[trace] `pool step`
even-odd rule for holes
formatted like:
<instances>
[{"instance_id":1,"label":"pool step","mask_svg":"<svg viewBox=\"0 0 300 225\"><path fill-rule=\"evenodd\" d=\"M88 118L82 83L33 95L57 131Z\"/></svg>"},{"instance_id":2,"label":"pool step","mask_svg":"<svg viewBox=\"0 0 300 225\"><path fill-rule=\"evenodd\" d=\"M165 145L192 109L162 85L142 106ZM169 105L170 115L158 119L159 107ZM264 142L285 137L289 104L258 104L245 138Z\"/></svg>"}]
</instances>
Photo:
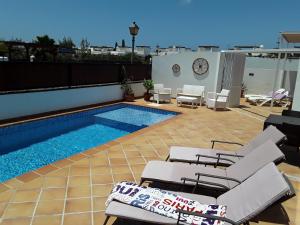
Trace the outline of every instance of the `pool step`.
<instances>
[{"instance_id":1,"label":"pool step","mask_svg":"<svg viewBox=\"0 0 300 225\"><path fill-rule=\"evenodd\" d=\"M95 123L98 123L104 125L121 130L123 130L129 132L133 132L141 129L146 127L148 126L144 125L139 126L122 122L105 118L101 117L102 116L94 115Z\"/></svg>"}]
</instances>

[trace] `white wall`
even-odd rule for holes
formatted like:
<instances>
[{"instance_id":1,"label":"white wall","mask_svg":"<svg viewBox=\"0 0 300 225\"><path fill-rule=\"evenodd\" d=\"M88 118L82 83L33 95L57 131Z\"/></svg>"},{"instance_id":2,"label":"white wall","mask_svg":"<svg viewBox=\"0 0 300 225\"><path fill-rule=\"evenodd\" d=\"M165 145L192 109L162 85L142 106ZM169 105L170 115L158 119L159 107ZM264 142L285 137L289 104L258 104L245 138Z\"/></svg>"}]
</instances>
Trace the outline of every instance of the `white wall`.
<instances>
[{"instance_id":1,"label":"white wall","mask_svg":"<svg viewBox=\"0 0 300 225\"><path fill-rule=\"evenodd\" d=\"M244 74L244 78L243 80L246 85L248 94L265 94L273 90L273 87L276 75L276 71L277 59L264 58L256 57L247 57L246 62ZM299 60L292 59L288 59L284 66L284 59L280 60L279 69L280 70L279 75L276 86L276 89L280 88L284 88L289 91L292 96L294 91L296 77L298 68ZM254 74L254 76L249 76L250 73ZM282 70L285 69L285 72Z\"/></svg>"},{"instance_id":2,"label":"white wall","mask_svg":"<svg viewBox=\"0 0 300 225\"><path fill-rule=\"evenodd\" d=\"M122 99L122 91L119 85L111 85L109 86L102 86L82 88L59 90L40 92L22 93L14 94L10 94L0 95L0 120L47 112L52 111L65 109L77 107L87 105L100 103ZM136 96L142 96L145 91L142 83L135 83L131 85Z\"/></svg>"},{"instance_id":3,"label":"white wall","mask_svg":"<svg viewBox=\"0 0 300 225\"><path fill-rule=\"evenodd\" d=\"M276 70L274 69L249 68L248 68L246 68L244 74L243 82L244 82L247 88L247 89L246 93L251 94L267 94L267 93L272 91L276 75ZM286 71L280 70L279 73L278 79L276 85L276 89L283 88L284 88L289 91L291 97L294 93L296 77L297 77L297 71ZM253 77L252 75L250 76L249 74L253 74Z\"/></svg>"},{"instance_id":4,"label":"white wall","mask_svg":"<svg viewBox=\"0 0 300 225\"><path fill-rule=\"evenodd\" d=\"M299 76L300 72L300 59L299 61L298 72L295 88L294 96L293 100L293 104L292 109L298 111L300 111L300 74Z\"/></svg>"},{"instance_id":5,"label":"white wall","mask_svg":"<svg viewBox=\"0 0 300 225\"><path fill-rule=\"evenodd\" d=\"M265 94L273 90L273 87L275 79L276 70L275 69L271 69L251 68L245 68L244 76L243 80L245 84L247 89L246 93L251 94ZM282 71L280 71L278 80L280 80L280 77L282 77ZM277 89L279 88L277 84Z\"/></svg>"},{"instance_id":6,"label":"white wall","mask_svg":"<svg viewBox=\"0 0 300 225\"><path fill-rule=\"evenodd\" d=\"M245 67L248 68L252 68L271 69L276 69L277 62L277 58L270 58L252 57L247 57ZM286 70L288 70L297 71L298 67L299 61L298 59L287 59L285 66ZM284 63L284 61L282 58L280 61L280 66L282 67Z\"/></svg>"},{"instance_id":7,"label":"white wall","mask_svg":"<svg viewBox=\"0 0 300 225\"><path fill-rule=\"evenodd\" d=\"M219 67L220 53L216 52L186 52L184 53L167 55L163 56L154 56L152 60L152 78L155 83L163 83L167 87L172 88L173 93L173 97L175 97L177 88L181 88L185 84L206 86L206 91L216 91L217 80L219 73ZM192 67L193 61L197 58L204 58L208 61L209 65L209 70L206 74L202 75L198 75L193 72ZM178 64L181 69L179 73L175 74L173 73L172 68L173 64Z\"/></svg>"}]
</instances>

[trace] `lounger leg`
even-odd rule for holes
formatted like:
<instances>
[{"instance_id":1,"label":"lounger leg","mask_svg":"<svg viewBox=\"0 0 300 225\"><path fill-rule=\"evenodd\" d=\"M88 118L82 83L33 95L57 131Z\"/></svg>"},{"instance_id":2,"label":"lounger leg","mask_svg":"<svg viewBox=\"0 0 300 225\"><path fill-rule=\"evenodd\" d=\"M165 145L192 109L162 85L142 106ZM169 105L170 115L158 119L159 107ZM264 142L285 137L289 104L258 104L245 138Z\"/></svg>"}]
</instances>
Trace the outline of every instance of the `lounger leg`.
<instances>
[{"instance_id":1,"label":"lounger leg","mask_svg":"<svg viewBox=\"0 0 300 225\"><path fill-rule=\"evenodd\" d=\"M107 216L103 224L104 225L106 225L110 217L111 216Z\"/></svg>"},{"instance_id":2,"label":"lounger leg","mask_svg":"<svg viewBox=\"0 0 300 225\"><path fill-rule=\"evenodd\" d=\"M168 155L165 161L169 161L168 160L170 156L171 155Z\"/></svg>"},{"instance_id":3,"label":"lounger leg","mask_svg":"<svg viewBox=\"0 0 300 225\"><path fill-rule=\"evenodd\" d=\"M139 184L140 187L144 182L144 179L141 179L140 183Z\"/></svg>"}]
</instances>

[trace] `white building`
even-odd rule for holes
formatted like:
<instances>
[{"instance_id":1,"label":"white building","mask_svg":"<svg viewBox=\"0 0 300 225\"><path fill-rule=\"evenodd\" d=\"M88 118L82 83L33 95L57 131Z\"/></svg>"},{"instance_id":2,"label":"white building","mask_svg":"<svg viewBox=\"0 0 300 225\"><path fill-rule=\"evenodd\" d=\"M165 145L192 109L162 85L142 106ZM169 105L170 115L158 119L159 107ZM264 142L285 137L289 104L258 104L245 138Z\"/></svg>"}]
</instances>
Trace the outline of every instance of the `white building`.
<instances>
[{"instance_id":1,"label":"white building","mask_svg":"<svg viewBox=\"0 0 300 225\"><path fill-rule=\"evenodd\" d=\"M150 46L136 46L134 49L134 53L140 56L144 57L150 54L151 49ZM115 55L121 55L130 54L132 52L132 48L127 46L123 47L119 46L117 46L115 50L110 52L110 54Z\"/></svg>"},{"instance_id":2,"label":"white building","mask_svg":"<svg viewBox=\"0 0 300 225\"><path fill-rule=\"evenodd\" d=\"M167 48L157 48L154 54L153 52L153 55L159 55L159 56L175 54L187 52L192 52L192 50L193 49L182 46L177 46L173 45L175 46L171 46Z\"/></svg>"},{"instance_id":3,"label":"white building","mask_svg":"<svg viewBox=\"0 0 300 225\"><path fill-rule=\"evenodd\" d=\"M155 83L162 83L173 90L172 95L176 98L176 88L182 88L184 84L205 86L205 92L219 92L222 88L230 90L229 105L230 107L239 106L240 102L241 85L243 77L244 66L245 60L245 56L241 54L235 54L218 52L202 51L197 52L186 52L157 56L152 56L152 78ZM208 65L207 71L200 75L195 70L193 63L200 58L205 59ZM174 72L172 68L176 63L179 67L179 71Z\"/></svg>"},{"instance_id":4,"label":"white building","mask_svg":"<svg viewBox=\"0 0 300 225\"><path fill-rule=\"evenodd\" d=\"M96 55L101 55L110 54L110 52L114 50L114 48L109 46L90 46L89 49L91 54Z\"/></svg>"},{"instance_id":5,"label":"white building","mask_svg":"<svg viewBox=\"0 0 300 225\"><path fill-rule=\"evenodd\" d=\"M151 49L151 47L149 46L136 46L135 51L136 54L141 56L145 56L150 55Z\"/></svg>"},{"instance_id":6,"label":"white building","mask_svg":"<svg viewBox=\"0 0 300 225\"><path fill-rule=\"evenodd\" d=\"M216 52L220 51L220 50L219 46L211 45L200 45L199 47L198 45L197 51L200 52L205 51L212 52Z\"/></svg>"}]
</instances>

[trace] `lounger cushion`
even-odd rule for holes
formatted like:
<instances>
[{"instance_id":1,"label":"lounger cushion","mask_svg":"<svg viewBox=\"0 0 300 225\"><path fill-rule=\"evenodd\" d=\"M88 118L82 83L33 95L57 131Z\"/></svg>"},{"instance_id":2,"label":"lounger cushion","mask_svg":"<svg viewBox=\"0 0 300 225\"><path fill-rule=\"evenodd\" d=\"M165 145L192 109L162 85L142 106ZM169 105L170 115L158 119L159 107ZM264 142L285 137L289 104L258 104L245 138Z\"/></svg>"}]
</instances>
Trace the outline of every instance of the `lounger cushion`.
<instances>
[{"instance_id":1,"label":"lounger cushion","mask_svg":"<svg viewBox=\"0 0 300 225\"><path fill-rule=\"evenodd\" d=\"M284 155L280 150L273 142L269 140L255 149L240 160L226 169L227 176L230 177L234 178L238 180L243 181L252 175L261 168L267 164L271 162L275 162L285 157L284 156Z\"/></svg>"},{"instance_id":2,"label":"lounger cushion","mask_svg":"<svg viewBox=\"0 0 300 225\"><path fill-rule=\"evenodd\" d=\"M114 201L112 201L109 205L106 210L106 215L115 216L116 216L127 219L131 219L148 222L150 221L157 224L176 224L176 220L163 216L135 207L125 204ZM205 204L216 204L216 199L213 197L206 196L187 193L179 192L175 193L179 195L199 202Z\"/></svg>"},{"instance_id":3,"label":"lounger cushion","mask_svg":"<svg viewBox=\"0 0 300 225\"><path fill-rule=\"evenodd\" d=\"M231 219L240 223L244 222L253 216L257 214L281 198L290 191L289 185L287 183L280 172L279 172L274 163L269 163L251 177L238 186L218 197L217 204L227 205L227 209L226 216Z\"/></svg>"},{"instance_id":4,"label":"lounger cushion","mask_svg":"<svg viewBox=\"0 0 300 225\"><path fill-rule=\"evenodd\" d=\"M271 125L272 126L268 126L264 131L262 131L253 139L247 144L243 146L240 150L237 151L237 154L242 155L246 155L252 151L254 149L258 147L262 144L266 142L267 140L271 140L275 143L277 143L281 141L285 136L284 134L275 127Z\"/></svg>"},{"instance_id":5,"label":"lounger cushion","mask_svg":"<svg viewBox=\"0 0 300 225\"><path fill-rule=\"evenodd\" d=\"M180 179L183 177L189 178L196 179L195 173L199 172L209 174L220 176L226 176L226 171L222 169L210 167L206 167L201 165L192 165L184 163L169 162L161 161L149 161L145 167L141 177L142 179L150 181L162 181L172 183L178 183L182 184L184 182ZM226 180L222 180L220 179L201 176L201 181L206 181L213 182L224 185L227 187L230 187L234 184L232 184ZM185 182L188 184L195 185L195 183Z\"/></svg>"},{"instance_id":6,"label":"lounger cushion","mask_svg":"<svg viewBox=\"0 0 300 225\"><path fill-rule=\"evenodd\" d=\"M149 222L150 221L156 224L176 224L176 220L147 211L140 208L135 207L125 204L114 201L112 201L107 208L105 214L109 216L115 216L126 219L132 219L145 222Z\"/></svg>"}]
</instances>

